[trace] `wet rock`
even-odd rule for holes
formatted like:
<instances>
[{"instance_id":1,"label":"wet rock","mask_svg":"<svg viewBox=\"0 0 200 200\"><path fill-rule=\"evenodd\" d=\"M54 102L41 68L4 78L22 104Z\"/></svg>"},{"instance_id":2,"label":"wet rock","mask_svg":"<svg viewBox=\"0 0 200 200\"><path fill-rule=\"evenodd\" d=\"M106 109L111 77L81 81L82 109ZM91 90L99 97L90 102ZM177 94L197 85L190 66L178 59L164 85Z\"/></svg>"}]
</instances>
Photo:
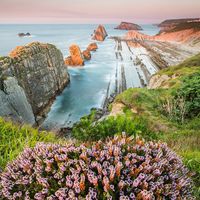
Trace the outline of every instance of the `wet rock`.
<instances>
[{"instance_id":1,"label":"wet rock","mask_svg":"<svg viewBox=\"0 0 200 200\"><path fill-rule=\"evenodd\" d=\"M125 30L143 30L142 27L136 24L127 22L121 22L120 25L119 25L114 29Z\"/></svg>"},{"instance_id":2,"label":"wet rock","mask_svg":"<svg viewBox=\"0 0 200 200\"><path fill-rule=\"evenodd\" d=\"M95 30L93 35L92 38L94 40L100 41L104 41L107 36L107 33L104 26L103 25L99 25L97 29Z\"/></svg>"},{"instance_id":3,"label":"wet rock","mask_svg":"<svg viewBox=\"0 0 200 200\"><path fill-rule=\"evenodd\" d=\"M84 50L82 53L85 60L90 60L91 58L91 54L89 50Z\"/></svg>"},{"instance_id":4,"label":"wet rock","mask_svg":"<svg viewBox=\"0 0 200 200\"><path fill-rule=\"evenodd\" d=\"M75 66L83 66L84 64L84 59L80 49L78 45L71 45L69 49L70 52L70 56L65 59L65 63L66 65Z\"/></svg>"},{"instance_id":5,"label":"wet rock","mask_svg":"<svg viewBox=\"0 0 200 200\"><path fill-rule=\"evenodd\" d=\"M99 48L98 47L96 43L92 43L88 45L87 50L90 51L95 51Z\"/></svg>"}]
</instances>

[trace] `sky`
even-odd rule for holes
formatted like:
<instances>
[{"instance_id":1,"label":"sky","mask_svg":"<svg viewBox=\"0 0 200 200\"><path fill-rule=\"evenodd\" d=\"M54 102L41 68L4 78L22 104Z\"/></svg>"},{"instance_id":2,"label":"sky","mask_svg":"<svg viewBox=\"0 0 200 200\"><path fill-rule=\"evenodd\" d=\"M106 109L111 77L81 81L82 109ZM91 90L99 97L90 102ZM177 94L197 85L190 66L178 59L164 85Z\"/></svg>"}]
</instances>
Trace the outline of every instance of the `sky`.
<instances>
[{"instance_id":1,"label":"sky","mask_svg":"<svg viewBox=\"0 0 200 200\"><path fill-rule=\"evenodd\" d=\"M69 23L73 24L75 23L79 24L98 23L118 23L121 21L128 21L142 24L149 23L157 23L165 19L177 18L196 17L200 17L200 0L0 0L0 23L54 23L65 24Z\"/></svg>"}]
</instances>

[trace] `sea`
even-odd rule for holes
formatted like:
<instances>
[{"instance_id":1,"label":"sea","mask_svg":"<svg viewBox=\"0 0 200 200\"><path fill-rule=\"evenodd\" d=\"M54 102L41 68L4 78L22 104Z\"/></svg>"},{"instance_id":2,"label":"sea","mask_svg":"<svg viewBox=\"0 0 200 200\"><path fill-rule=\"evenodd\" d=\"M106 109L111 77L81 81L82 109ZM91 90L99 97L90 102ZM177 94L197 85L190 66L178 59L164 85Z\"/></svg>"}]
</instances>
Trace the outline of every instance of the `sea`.
<instances>
[{"instance_id":1,"label":"sea","mask_svg":"<svg viewBox=\"0 0 200 200\"><path fill-rule=\"evenodd\" d=\"M105 97L110 80L115 79L116 58L114 49L116 44L111 39L107 39L103 42L97 42L98 48L97 52L92 52L92 59L86 62L84 67L69 68L67 69L70 75L70 83L58 97L55 100L42 126L47 129L54 129L71 126L82 117L90 113L91 108L101 108ZM82 50L86 49L89 44L95 41L91 40L91 35L98 25L94 24L52 24L2 24L0 27L0 56L7 56L11 50L20 45L24 45L36 41L54 44L62 52L64 57L69 56L69 46L73 44L79 45ZM117 30L113 28L117 26L115 24L105 24L105 27L109 36L121 36L125 35L127 31ZM141 25L145 34L154 35L160 31L157 26L147 24L149 25ZM18 37L19 32L27 33L27 32L31 33L31 37Z\"/></svg>"}]
</instances>

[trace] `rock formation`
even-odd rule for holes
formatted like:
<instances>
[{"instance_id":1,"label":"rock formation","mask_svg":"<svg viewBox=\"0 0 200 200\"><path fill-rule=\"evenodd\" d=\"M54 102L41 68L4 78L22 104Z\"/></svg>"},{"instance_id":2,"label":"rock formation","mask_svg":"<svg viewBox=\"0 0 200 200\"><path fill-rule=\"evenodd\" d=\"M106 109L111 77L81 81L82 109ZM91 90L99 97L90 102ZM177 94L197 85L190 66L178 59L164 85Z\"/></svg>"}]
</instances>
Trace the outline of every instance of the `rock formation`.
<instances>
[{"instance_id":1,"label":"rock formation","mask_svg":"<svg viewBox=\"0 0 200 200\"><path fill-rule=\"evenodd\" d=\"M19 37L23 37L27 36L28 37L32 35L28 32L26 33L19 33L18 35Z\"/></svg>"},{"instance_id":2,"label":"rock formation","mask_svg":"<svg viewBox=\"0 0 200 200\"><path fill-rule=\"evenodd\" d=\"M91 58L91 54L89 50L84 50L82 53L83 56L85 60L90 60Z\"/></svg>"},{"instance_id":3,"label":"rock formation","mask_svg":"<svg viewBox=\"0 0 200 200\"><path fill-rule=\"evenodd\" d=\"M52 103L57 94L62 91L69 81L69 76L64 66L64 61L62 53L53 45L49 44L44 44L35 42L24 46L17 48L10 53L9 57L4 57L0 58L0 94L2 101L0 101L0 107L4 107L4 111L1 109L0 115L5 116L11 116L18 120L32 124L33 124L36 118L40 116L44 116Z\"/></svg>"},{"instance_id":4,"label":"rock formation","mask_svg":"<svg viewBox=\"0 0 200 200\"><path fill-rule=\"evenodd\" d=\"M150 80L148 85L148 89L154 89L162 87L163 88L169 88L166 86L164 86L165 81L167 81L171 78L167 75L159 75L155 74L157 75L152 76Z\"/></svg>"},{"instance_id":5,"label":"rock formation","mask_svg":"<svg viewBox=\"0 0 200 200\"><path fill-rule=\"evenodd\" d=\"M161 30L161 32L169 31L173 29L177 26L181 24L187 24L196 22L200 22L200 18L188 18L184 19L169 19L164 21L159 24L158 25L158 26Z\"/></svg>"},{"instance_id":6,"label":"rock formation","mask_svg":"<svg viewBox=\"0 0 200 200\"><path fill-rule=\"evenodd\" d=\"M104 41L107 36L107 33L104 26L103 25L99 25L97 29L93 31L95 32L94 33L92 37L93 40L102 41Z\"/></svg>"},{"instance_id":7,"label":"rock formation","mask_svg":"<svg viewBox=\"0 0 200 200\"><path fill-rule=\"evenodd\" d=\"M119 25L114 29L125 30L143 30L142 27L136 24L127 22L121 22L120 25Z\"/></svg>"},{"instance_id":8,"label":"rock formation","mask_svg":"<svg viewBox=\"0 0 200 200\"><path fill-rule=\"evenodd\" d=\"M147 35L139 32L137 31L130 31L126 34L125 39L130 40L134 39L139 40L148 40L152 39L152 36Z\"/></svg>"},{"instance_id":9,"label":"rock formation","mask_svg":"<svg viewBox=\"0 0 200 200\"><path fill-rule=\"evenodd\" d=\"M96 43L92 43L88 45L87 49L81 52L80 47L77 45L71 45L69 49L70 53L70 57L69 55L66 59L65 57L65 65L70 66L82 66L84 65L84 61L90 60L91 58L91 51L97 51L95 50L99 48L98 47Z\"/></svg>"},{"instance_id":10,"label":"rock formation","mask_svg":"<svg viewBox=\"0 0 200 200\"><path fill-rule=\"evenodd\" d=\"M66 65L77 66L83 66L84 64L84 59L80 49L78 45L71 45L69 49L70 53L70 56L65 59L65 63Z\"/></svg>"},{"instance_id":11,"label":"rock formation","mask_svg":"<svg viewBox=\"0 0 200 200\"><path fill-rule=\"evenodd\" d=\"M124 39L127 40L129 40L129 45L132 46L130 45L134 46L134 40L137 41L141 41L150 40L166 42L177 42L185 44L196 47L200 46L200 22L191 22L193 23L181 24L177 25L177 26L170 30L166 31L162 31L158 34L154 36L145 35L145 34L137 32L138 31L129 31L126 35Z\"/></svg>"},{"instance_id":12,"label":"rock formation","mask_svg":"<svg viewBox=\"0 0 200 200\"><path fill-rule=\"evenodd\" d=\"M22 87L20 86L19 86L18 82L15 77L7 77L5 80L1 79L3 77L0 77L1 81L0 94L0 116L10 118L16 121L21 123L24 122L32 125L35 123L35 119L32 108L29 102Z\"/></svg>"},{"instance_id":13,"label":"rock formation","mask_svg":"<svg viewBox=\"0 0 200 200\"><path fill-rule=\"evenodd\" d=\"M92 43L88 45L87 50L91 51L95 51L99 48L98 47L96 43Z\"/></svg>"}]
</instances>

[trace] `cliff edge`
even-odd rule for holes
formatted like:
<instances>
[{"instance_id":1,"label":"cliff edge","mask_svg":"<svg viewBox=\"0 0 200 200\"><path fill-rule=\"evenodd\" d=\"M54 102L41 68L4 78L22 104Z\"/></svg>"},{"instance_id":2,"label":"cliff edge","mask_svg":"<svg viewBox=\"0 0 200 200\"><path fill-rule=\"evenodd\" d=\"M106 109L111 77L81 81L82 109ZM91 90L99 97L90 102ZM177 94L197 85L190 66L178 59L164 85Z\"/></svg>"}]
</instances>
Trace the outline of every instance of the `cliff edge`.
<instances>
[{"instance_id":1,"label":"cliff edge","mask_svg":"<svg viewBox=\"0 0 200 200\"><path fill-rule=\"evenodd\" d=\"M0 57L0 80L1 84L0 91L0 98L7 100L1 101L0 106L5 108L0 111L0 116L10 116L16 120L29 123L34 124L35 120L37 121L39 117L44 117L57 94L61 92L69 82L69 76L65 67L62 53L53 45L49 44L45 44L37 42L34 42L27 45L18 47L13 50L9 55L9 57Z\"/></svg>"}]
</instances>

